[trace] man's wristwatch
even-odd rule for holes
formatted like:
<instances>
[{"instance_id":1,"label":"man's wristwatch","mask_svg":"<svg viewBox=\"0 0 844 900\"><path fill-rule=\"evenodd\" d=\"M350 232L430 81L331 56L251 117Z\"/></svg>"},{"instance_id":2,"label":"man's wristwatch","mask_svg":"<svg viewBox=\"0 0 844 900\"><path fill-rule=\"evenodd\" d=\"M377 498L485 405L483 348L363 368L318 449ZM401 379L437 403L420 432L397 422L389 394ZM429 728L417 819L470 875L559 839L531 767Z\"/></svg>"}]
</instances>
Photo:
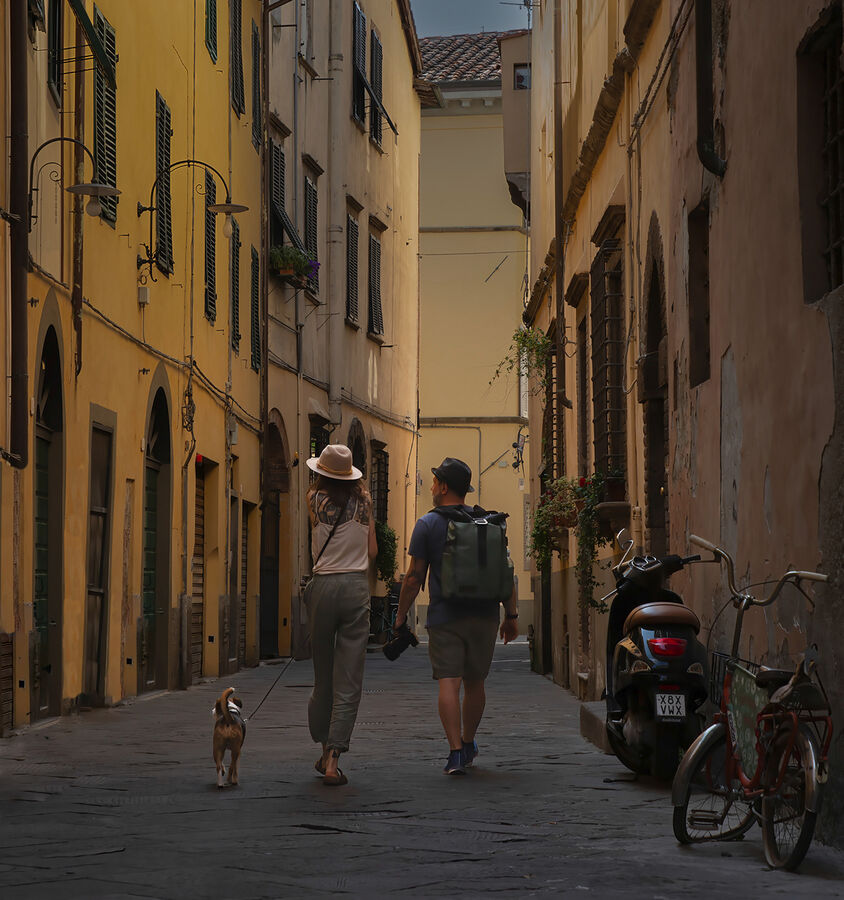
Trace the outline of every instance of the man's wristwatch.
<instances>
[{"instance_id":1,"label":"man's wristwatch","mask_svg":"<svg viewBox=\"0 0 844 900\"><path fill-rule=\"evenodd\" d=\"M507 619L514 620L519 618L518 612L513 614L505 614L505 619Z\"/></svg>"}]
</instances>

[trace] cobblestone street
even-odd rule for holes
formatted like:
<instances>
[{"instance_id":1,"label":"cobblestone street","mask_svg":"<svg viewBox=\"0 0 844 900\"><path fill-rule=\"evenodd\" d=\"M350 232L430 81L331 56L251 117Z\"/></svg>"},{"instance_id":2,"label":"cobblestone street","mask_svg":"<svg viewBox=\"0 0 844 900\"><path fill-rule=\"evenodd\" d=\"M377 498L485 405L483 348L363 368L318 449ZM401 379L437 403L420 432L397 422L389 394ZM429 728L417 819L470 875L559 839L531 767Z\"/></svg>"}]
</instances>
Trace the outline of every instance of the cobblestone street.
<instances>
[{"instance_id":1,"label":"cobblestone street","mask_svg":"<svg viewBox=\"0 0 844 900\"><path fill-rule=\"evenodd\" d=\"M568 693L529 670L526 643L498 647L488 686L487 714L480 733L478 767L464 778L441 775L445 753L424 646L389 664L379 652L368 656L365 691L351 750L341 762L351 781L346 788L327 789L312 770L317 751L306 730L306 703L312 679L309 661L290 665L248 729L239 787L218 791L211 754L211 708L223 685L235 683L248 715L281 671L275 664L247 670L229 679L59 720L0 743L0 844L7 856L0 861L0 893L9 900L115 898L269 898L336 895L471 896L591 895L605 897L844 896L844 855L814 844L798 875L767 870L757 828L743 842L683 849L673 839L668 789L648 779L639 780L579 736L579 703Z\"/></svg>"}]
</instances>

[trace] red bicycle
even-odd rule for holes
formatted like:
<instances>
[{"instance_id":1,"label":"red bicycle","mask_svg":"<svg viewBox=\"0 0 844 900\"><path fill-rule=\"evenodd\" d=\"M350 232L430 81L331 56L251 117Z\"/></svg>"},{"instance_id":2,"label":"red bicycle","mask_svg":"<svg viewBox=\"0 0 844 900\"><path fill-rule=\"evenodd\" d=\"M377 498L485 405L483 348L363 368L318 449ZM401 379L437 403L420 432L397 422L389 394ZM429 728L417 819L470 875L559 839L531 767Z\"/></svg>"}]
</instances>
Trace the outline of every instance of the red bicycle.
<instances>
[{"instance_id":1,"label":"red bicycle","mask_svg":"<svg viewBox=\"0 0 844 900\"><path fill-rule=\"evenodd\" d=\"M828 576L814 572L791 570L782 575L768 598L761 601L735 587L733 558L724 550L692 534L689 541L714 553L713 561L725 562L729 588L737 613L731 654L713 653L713 700L720 690L720 709L713 724L698 737L684 756L672 785L673 829L679 843L738 839L758 821L762 828L766 860L771 867L794 870L804 858L812 840L823 789L828 777L827 756L832 735L831 707L817 672L817 647L809 648L794 671L761 667L738 656L744 613L753 606L768 606L775 601L786 584L806 581L827 582Z\"/></svg>"}]
</instances>

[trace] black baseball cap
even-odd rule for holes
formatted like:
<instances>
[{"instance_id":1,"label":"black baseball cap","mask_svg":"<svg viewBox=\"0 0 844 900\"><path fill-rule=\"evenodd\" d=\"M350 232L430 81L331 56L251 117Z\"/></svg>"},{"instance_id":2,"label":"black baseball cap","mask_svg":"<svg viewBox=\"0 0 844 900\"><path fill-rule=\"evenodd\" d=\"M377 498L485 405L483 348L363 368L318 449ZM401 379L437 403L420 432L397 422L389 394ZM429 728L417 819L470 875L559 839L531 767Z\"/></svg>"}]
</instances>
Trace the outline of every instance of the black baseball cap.
<instances>
[{"instance_id":1,"label":"black baseball cap","mask_svg":"<svg viewBox=\"0 0 844 900\"><path fill-rule=\"evenodd\" d=\"M470 467L464 461L447 456L439 466L431 469L432 473L436 476L439 481L446 484L460 496L475 491L470 482L472 475Z\"/></svg>"}]
</instances>

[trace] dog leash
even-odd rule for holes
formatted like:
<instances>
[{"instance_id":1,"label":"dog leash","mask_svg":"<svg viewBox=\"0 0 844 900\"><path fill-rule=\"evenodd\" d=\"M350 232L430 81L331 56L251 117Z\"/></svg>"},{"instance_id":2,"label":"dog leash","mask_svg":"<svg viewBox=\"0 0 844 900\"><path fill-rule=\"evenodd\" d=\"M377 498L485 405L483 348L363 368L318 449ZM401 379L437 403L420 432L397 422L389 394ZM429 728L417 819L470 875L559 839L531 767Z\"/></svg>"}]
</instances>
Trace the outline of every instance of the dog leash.
<instances>
[{"instance_id":1,"label":"dog leash","mask_svg":"<svg viewBox=\"0 0 844 900\"><path fill-rule=\"evenodd\" d=\"M255 708L251 715L244 720L246 721L250 721L254 718L256 714L278 682L284 674L289 666L293 662L293 658L291 657L284 666L279 674L258 705Z\"/></svg>"}]
</instances>

